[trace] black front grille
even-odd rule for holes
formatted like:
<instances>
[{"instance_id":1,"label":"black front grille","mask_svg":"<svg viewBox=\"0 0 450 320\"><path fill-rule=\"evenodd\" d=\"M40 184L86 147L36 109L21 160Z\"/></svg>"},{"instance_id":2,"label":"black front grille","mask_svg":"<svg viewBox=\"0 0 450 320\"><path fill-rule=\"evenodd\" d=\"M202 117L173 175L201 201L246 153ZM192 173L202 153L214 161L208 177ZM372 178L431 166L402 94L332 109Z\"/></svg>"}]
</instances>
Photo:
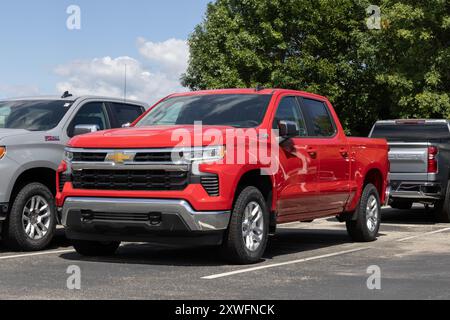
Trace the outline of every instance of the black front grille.
<instances>
[{"instance_id":1,"label":"black front grille","mask_svg":"<svg viewBox=\"0 0 450 320\"><path fill-rule=\"evenodd\" d=\"M58 174L58 176L59 192L63 192L63 190L65 183L69 181L68 177L63 173L62 172Z\"/></svg>"},{"instance_id":2,"label":"black front grille","mask_svg":"<svg viewBox=\"0 0 450 320\"><path fill-rule=\"evenodd\" d=\"M95 153L82 152L78 153L74 153L73 157L73 161L78 162L103 162L105 159L107 155L107 153Z\"/></svg>"},{"instance_id":3,"label":"black front grille","mask_svg":"<svg viewBox=\"0 0 450 320\"><path fill-rule=\"evenodd\" d=\"M123 190L130 191L134 190L143 191L178 191L183 190L187 187L189 180L188 172L180 171L150 170L82 170L73 172L73 185L75 189L108 190Z\"/></svg>"},{"instance_id":4,"label":"black front grille","mask_svg":"<svg viewBox=\"0 0 450 320\"><path fill-rule=\"evenodd\" d=\"M172 153L170 152L152 152L150 153L137 153L134 159L135 162L172 162Z\"/></svg>"},{"instance_id":5,"label":"black front grille","mask_svg":"<svg viewBox=\"0 0 450 320\"><path fill-rule=\"evenodd\" d=\"M215 197L220 196L219 179L217 175L213 175L211 176L205 176L201 177L201 183L204 188L210 196Z\"/></svg>"}]
</instances>

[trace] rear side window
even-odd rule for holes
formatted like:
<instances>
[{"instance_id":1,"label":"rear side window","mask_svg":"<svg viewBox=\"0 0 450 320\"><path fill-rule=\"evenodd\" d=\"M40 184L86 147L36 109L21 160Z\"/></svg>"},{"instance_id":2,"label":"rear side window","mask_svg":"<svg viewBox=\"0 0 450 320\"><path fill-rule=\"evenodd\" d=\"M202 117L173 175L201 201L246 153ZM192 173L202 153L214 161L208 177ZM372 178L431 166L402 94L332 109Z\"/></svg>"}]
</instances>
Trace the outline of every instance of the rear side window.
<instances>
[{"instance_id":1,"label":"rear side window","mask_svg":"<svg viewBox=\"0 0 450 320\"><path fill-rule=\"evenodd\" d=\"M445 124L376 124L371 135L371 138L381 138L385 139L389 141L422 141L437 140L450 139L450 134L449 127Z\"/></svg>"},{"instance_id":2,"label":"rear side window","mask_svg":"<svg viewBox=\"0 0 450 320\"><path fill-rule=\"evenodd\" d=\"M310 136L319 137L332 137L336 132L336 130L332 119L327 107L323 102L315 100L310 99L302 98L302 105L305 115L307 119Z\"/></svg>"},{"instance_id":3,"label":"rear side window","mask_svg":"<svg viewBox=\"0 0 450 320\"><path fill-rule=\"evenodd\" d=\"M134 122L144 111L142 107L134 105L119 103L110 103L111 108L113 115L116 120L116 126L120 127L126 124Z\"/></svg>"}]
</instances>

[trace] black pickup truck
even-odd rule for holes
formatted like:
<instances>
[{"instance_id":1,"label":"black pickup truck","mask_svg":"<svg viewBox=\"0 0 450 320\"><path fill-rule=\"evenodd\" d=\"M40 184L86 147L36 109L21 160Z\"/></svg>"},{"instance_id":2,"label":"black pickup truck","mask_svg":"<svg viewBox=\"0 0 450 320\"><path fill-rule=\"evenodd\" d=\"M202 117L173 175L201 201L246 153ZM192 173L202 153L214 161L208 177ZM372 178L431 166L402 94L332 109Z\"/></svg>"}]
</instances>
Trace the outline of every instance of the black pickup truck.
<instances>
[{"instance_id":1,"label":"black pickup truck","mask_svg":"<svg viewBox=\"0 0 450 320\"><path fill-rule=\"evenodd\" d=\"M450 121L446 120L391 120L377 122L373 128L370 137L387 139L390 147L389 157L391 166L390 173L391 198L390 203L393 208L402 209L410 209L414 203L422 203L426 205L434 205L437 222L450 222Z\"/></svg>"}]
</instances>

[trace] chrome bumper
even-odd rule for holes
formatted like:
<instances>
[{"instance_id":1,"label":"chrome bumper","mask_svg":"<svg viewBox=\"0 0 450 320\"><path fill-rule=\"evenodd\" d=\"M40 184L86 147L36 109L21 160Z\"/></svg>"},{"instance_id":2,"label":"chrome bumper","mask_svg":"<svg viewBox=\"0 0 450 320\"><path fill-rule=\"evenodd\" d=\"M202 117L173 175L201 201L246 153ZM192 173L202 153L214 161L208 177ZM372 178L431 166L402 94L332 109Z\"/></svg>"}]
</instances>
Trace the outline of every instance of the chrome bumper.
<instances>
[{"instance_id":1,"label":"chrome bumper","mask_svg":"<svg viewBox=\"0 0 450 320\"><path fill-rule=\"evenodd\" d=\"M64 204L62 212L62 224L67 227L69 215L74 212L87 210L92 212L117 214L130 213L143 214L160 213L163 218L166 216L177 216L182 220L189 230L194 232L203 231L222 231L227 229L230 221L231 211L203 212L194 211L188 202L183 200L148 199L114 198L81 198L73 197L67 198ZM126 224L130 222L112 220L113 223Z\"/></svg>"}]
</instances>

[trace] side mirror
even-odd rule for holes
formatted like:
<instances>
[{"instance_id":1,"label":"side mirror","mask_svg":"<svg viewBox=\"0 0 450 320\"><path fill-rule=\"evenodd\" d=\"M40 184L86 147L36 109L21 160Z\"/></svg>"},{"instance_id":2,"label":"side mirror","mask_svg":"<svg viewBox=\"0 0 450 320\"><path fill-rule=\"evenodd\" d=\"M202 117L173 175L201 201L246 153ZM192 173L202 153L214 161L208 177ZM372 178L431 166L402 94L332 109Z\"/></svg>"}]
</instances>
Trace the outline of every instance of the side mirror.
<instances>
[{"instance_id":1,"label":"side mirror","mask_svg":"<svg viewBox=\"0 0 450 320\"><path fill-rule=\"evenodd\" d=\"M73 136L76 136L91 133L99 131L100 129L98 125L76 125L74 128Z\"/></svg>"},{"instance_id":2,"label":"side mirror","mask_svg":"<svg viewBox=\"0 0 450 320\"><path fill-rule=\"evenodd\" d=\"M288 139L294 137L296 137L300 135L300 131L296 122L290 121L280 121L279 124L279 134L281 138Z\"/></svg>"},{"instance_id":3,"label":"side mirror","mask_svg":"<svg viewBox=\"0 0 450 320\"><path fill-rule=\"evenodd\" d=\"M131 127L131 123L126 123L121 126L123 128L130 128Z\"/></svg>"}]
</instances>

